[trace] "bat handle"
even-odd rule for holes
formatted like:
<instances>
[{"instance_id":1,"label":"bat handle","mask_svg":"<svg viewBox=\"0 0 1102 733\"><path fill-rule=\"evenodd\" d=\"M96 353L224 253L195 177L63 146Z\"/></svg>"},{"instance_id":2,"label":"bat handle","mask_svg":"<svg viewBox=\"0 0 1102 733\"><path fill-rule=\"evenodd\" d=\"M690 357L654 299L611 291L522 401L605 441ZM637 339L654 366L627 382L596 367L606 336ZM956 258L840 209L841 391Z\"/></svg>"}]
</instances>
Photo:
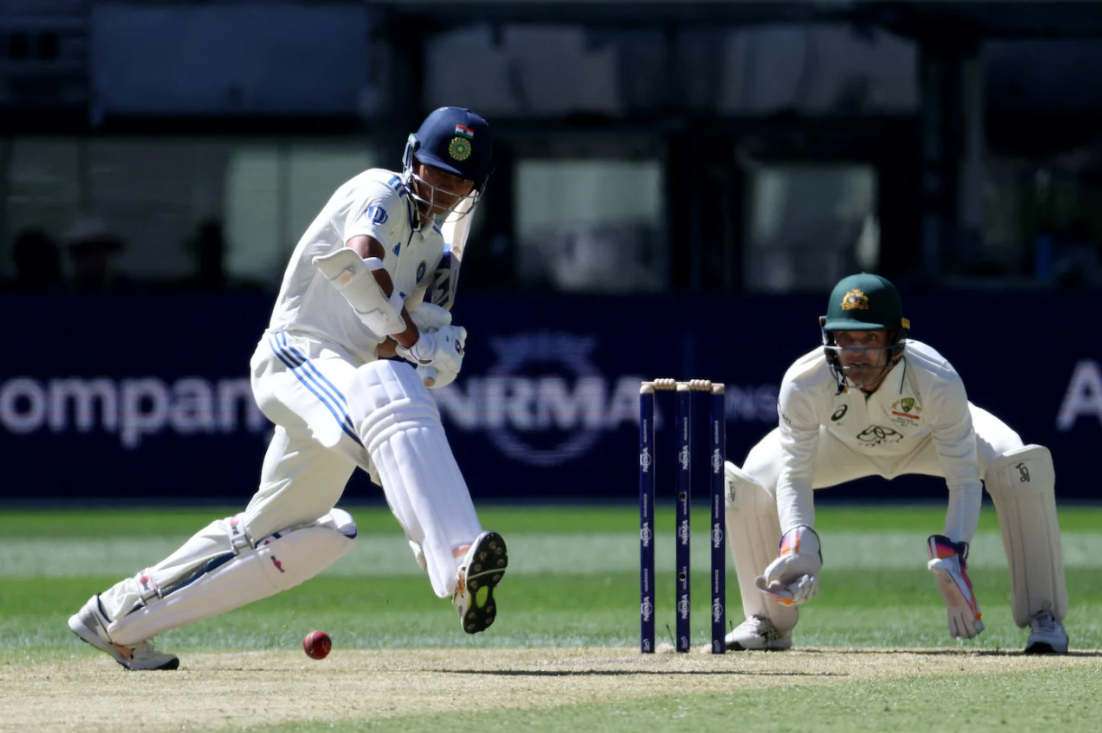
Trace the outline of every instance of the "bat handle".
<instances>
[{"instance_id":1,"label":"bat handle","mask_svg":"<svg viewBox=\"0 0 1102 733\"><path fill-rule=\"evenodd\" d=\"M422 365L420 368L423 382L427 388L431 388L435 385L437 373L435 367Z\"/></svg>"}]
</instances>

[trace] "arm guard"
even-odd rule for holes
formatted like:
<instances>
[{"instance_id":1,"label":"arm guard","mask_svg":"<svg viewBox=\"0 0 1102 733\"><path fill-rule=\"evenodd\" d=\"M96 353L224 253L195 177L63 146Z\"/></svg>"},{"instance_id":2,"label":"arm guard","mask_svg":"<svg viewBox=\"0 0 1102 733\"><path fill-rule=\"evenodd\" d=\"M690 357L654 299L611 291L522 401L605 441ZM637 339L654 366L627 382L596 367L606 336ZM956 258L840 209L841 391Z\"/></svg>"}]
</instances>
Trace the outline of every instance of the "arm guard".
<instances>
[{"instance_id":1,"label":"arm guard","mask_svg":"<svg viewBox=\"0 0 1102 733\"><path fill-rule=\"evenodd\" d=\"M359 317L372 332L381 337L400 333L407 328L401 314L403 304L397 289L388 299L372 273L382 267L382 262L375 258L364 260L352 249L342 247L334 253L313 258L313 263L350 304Z\"/></svg>"}]
</instances>

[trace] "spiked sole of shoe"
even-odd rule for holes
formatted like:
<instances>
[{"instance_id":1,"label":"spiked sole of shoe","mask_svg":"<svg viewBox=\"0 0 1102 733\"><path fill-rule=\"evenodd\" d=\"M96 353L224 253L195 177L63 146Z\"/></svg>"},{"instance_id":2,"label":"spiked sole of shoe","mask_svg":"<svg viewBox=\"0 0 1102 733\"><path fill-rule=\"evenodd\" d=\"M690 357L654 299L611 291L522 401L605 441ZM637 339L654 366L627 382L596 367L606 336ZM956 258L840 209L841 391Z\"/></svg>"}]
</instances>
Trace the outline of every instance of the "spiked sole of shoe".
<instances>
[{"instance_id":1,"label":"spiked sole of shoe","mask_svg":"<svg viewBox=\"0 0 1102 733\"><path fill-rule=\"evenodd\" d=\"M471 602L463 620L464 631L471 634L482 632L493 623L496 617L496 603L493 592L502 579L508 564L507 548L503 538L495 532L487 532L479 541L477 548L471 554L471 562L466 574L466 587L471 596Z\"/></svg>"}]
</instances>

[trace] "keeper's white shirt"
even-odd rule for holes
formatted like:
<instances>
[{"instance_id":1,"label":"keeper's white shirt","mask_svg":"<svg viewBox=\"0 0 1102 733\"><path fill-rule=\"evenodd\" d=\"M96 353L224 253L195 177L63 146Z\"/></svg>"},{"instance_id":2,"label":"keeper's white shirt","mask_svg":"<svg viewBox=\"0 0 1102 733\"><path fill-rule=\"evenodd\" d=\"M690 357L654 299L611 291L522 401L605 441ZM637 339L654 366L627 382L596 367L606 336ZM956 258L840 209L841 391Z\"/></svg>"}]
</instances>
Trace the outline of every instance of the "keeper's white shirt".
<instances>
[{"instance_id":1,"label":"keeper's white shirt","mask_svg":"<svg viewBox=\"0 0 1102 733\"><path fill-rule=\"evenodd\" d=\"M443 255L444 240L437 224L418 231L412 201L398 174L384 169L369 169L339 187L299 241L287 267L269 325L269 332L290 331L338 344L365 363L375 359L377 346L385 339L370 331L339 292L312 263L313 258L334 251L356 236L367 235L379 241L385 248L384 266L407 305L413 305L423 298Z\"/></svg>"},{"instance_id":2,"label":"keeper's white shirt","mask_svg":"<svg viewBox=\"0 0 1102 733\"><path fill-rule=\"evenodd\" d=\"M873 394L851 388L840 393L820 346L799 359L786 372L780 390L778 407L781 469L775 489L783 532L801 524L813 525L813 485L822 431L836 438L855 454L866 457L879 475L889 478L905 473L929 471L910 471L915 454L932 445L951 494L966 498L977 520L982 487L973 414L962 379L948 361L928 345L908 339L903 357ZM970 507L966 524L974 524ZM825 451L826 457L838 451Z\"/></svg>"}]
</instances>

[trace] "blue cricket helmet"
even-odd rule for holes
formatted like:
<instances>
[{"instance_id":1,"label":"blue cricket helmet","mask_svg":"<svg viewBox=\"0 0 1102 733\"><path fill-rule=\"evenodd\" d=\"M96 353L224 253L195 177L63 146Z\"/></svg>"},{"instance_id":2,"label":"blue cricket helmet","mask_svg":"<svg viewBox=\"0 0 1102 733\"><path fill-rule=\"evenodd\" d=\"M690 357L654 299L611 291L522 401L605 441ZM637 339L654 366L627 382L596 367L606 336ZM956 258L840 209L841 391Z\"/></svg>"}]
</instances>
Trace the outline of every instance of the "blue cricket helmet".
<instances>
[{"instance_id":1,"label":"blue cricket helmet","mask_svg":"<svg viewBox=\"0 0 1102 733\"><path fill-rule=\"evenodd\" d=\"M473 182L477 191L481 191L492 170L492 137L488 123L482 117L468 109L456 107L442 107L428 115L418 130L409 137L403 162L408 171L414 160Z\"/></svg>"}]
</instances>

